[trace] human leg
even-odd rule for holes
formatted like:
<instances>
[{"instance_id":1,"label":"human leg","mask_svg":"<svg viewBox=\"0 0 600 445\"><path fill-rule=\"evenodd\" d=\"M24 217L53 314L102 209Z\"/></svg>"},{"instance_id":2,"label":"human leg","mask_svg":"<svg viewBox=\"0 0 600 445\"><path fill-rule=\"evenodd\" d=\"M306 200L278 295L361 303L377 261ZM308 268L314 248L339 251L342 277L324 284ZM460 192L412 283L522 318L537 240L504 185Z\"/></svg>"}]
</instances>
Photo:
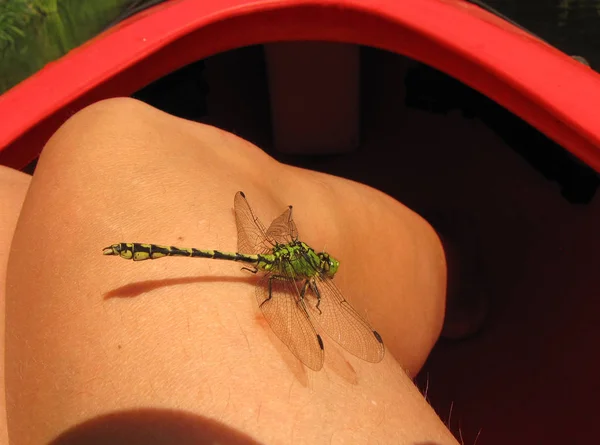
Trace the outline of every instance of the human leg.
<instances>
[{"instance_id":1,"label":"human leg","mask_svg":"<svg viewBox=\"0 0 600 445\"><path fill-rule=\"evenodd\" d=\"M4 351L5 339L4 320L6 273L7 265L10 247L19 215L31 178L32 177L23 173L0 165L0 324L0 352L2 359L2 366L0 366L0 444L8 444L6 424L5 387L4 370Z\"/></svg>"},{"instance_id":2,"label":"human leg","mask_svg":"<svg viewBox=\"0 0 600 445\"><path fill-rule=\"evenodd\" d=\"M8 282L7 325L12 338L7 339L9 432L25 444L46 441L87 420L140 407L177 410L209 417L267 443L318 443L335 437L359 442L369 437L387 441L455 443L408 377L418 371L439 333L444 311L445 271L444 256L435 233L421 218L389 197L351 181L281 165L249 143L217 129L177 119L129 99L103 101L77 114L58 131L44 150L23 209L10 258ZM233 194L242 189L265 224L291 203L302 240L319 250L323 246L342 261L337 281L346 296L383 336L389 351L381 364L373 365L348 356L327 343L325 369L317 374L302 367L269 331L256 305L253 279L228 262L180 258L138 263L102 256L102 247L124 240L235 251L236 231L231 211Z\"/></svg>"}]
</instances>

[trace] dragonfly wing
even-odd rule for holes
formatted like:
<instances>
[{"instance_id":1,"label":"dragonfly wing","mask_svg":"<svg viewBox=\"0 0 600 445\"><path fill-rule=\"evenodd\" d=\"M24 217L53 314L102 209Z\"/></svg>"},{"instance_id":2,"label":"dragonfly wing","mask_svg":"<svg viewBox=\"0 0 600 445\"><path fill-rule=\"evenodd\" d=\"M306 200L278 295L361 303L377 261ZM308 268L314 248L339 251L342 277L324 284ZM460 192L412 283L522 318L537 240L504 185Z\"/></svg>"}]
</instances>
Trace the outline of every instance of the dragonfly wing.
<instances>
[{"instance_id":1,"label":"dragonfly wing","mask_svg":"<svg viewBox=\"0 0 600 445\"><path fill-rule=\"evenodd\" d=\"M296 225L292 217L292 206L290 205L281 215L272 222L265 235L270 239L280 244L286 244L298 240L298 233Z\"/></svg>"},{"instance_id":2,"label":"dragonfly wing","mask_svg":"<svg viewBox=\"0 0 600 445\"><path fill-rule=\"evenodd\" d=\"M385 351L384 345L380 336L352 307L344 298L334 282L329 278L317 275L312 281L305 295L305 306L308 310L311 319L319 324L325 333L350 353L368 362L377 363L383 359ZM320 302L317 309L318 295L320 295Z\"/></svg>"},{"instance_id":3,"label":"dragonfly wing","mask_svg":"<svg viewBox=\"0 0 600 445\"><path fill-rule=\"evenodd\" d=\"M258 218L254 215L249 205L243 192L237 192L234 198L234 211L235 215L238 239L238 252L248 254L265 253L272 250L274 246L267 237L265 228Z\"/></svg>"},{"instance_id":4,"label":"dragonfly wing","mask_svg":"<svg viewBox=\"0 0 600 445\"><path fill-rule=\"evenodd\" d=\"M324 352L322 339L317 333L309 319L308 313L303 303L300 299L296 281L268 274L260 282L257 287L256 294L259 306L265 318L273 331L277 336L304 365L316 371L322 369L324 358Z\"/></svg>"}]
</instances>

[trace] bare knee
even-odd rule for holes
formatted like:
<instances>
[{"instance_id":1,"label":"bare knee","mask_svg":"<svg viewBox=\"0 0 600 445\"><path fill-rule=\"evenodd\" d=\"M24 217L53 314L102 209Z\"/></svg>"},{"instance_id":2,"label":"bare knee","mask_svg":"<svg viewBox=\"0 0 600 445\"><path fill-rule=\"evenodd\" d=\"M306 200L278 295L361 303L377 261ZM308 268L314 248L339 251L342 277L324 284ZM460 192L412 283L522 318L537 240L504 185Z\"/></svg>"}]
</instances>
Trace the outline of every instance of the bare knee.
<instances>
[{"instance_id":1,"label":"bare knee","mask_svg":"<svg viewBox=\"0 0 600 445\"><path fill-rule=\"evenodd\" d=\"M181 176L192 175L196 180L200 177L210 181L212 175L220 175L224 170L234 171L238 169L240 174L254 174L259 168L248 168L258 162L264 164L262 170L274 167L274 161L254 145L227 132L211 126L179 119L134 99L126 98L116 98L98 102L83 109L74 115L58 130L45 147L40 160L41 170L77 172L80 179L87 181L86 176L100 172L116 177L130 177L137 181L158 182L175 173Z\"/></svg>"},{"instance_id":2,"label":"bare knee","mask_svg":"<svg viewBox=\"0 0 600 445\"><path fill-rule=\"evenodd\" d=\"M121 159L124 163L134 160L141 155L151 153L154 146L166 137L161 132L162 123L160 117L173 118L139 101L128 98L114 98L95 103L77 112L60 127L47 143L40 157L39 170L70 167L72 163L79 163L91 168L98 164L118 164Z\"/></svg>"}]
</instances>

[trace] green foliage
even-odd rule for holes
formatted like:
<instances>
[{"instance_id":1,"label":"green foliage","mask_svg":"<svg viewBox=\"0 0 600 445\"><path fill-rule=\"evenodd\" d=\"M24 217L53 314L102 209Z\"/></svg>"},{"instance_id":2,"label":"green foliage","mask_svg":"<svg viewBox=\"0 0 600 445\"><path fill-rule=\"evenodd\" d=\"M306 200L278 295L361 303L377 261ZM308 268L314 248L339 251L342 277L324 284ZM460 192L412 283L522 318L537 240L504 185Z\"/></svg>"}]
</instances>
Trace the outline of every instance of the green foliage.
<instances>
[{"instance_id":1,"label":"green foliage","mask_svg":"<svg viewBox=\"0 0 600 445\"><path fill-rule=\"evenodd\" d=\"M0 0L0 93L6 90L37 71L49 62L55 60L96 35L132 4L140 2L133 0Z\"/></svg>"},{"instance_id":2,"label":"green foliage","mask_svg":"<svg viewBox=\"0 0 600 445\"><path fill-rule=\"evenodd\" d=\"M2 52L8 47L14 47L16 39L25 37L25 28L37 14L27 0L3 0L0 3L0 52Z\"/></svg>"}]
</instances>

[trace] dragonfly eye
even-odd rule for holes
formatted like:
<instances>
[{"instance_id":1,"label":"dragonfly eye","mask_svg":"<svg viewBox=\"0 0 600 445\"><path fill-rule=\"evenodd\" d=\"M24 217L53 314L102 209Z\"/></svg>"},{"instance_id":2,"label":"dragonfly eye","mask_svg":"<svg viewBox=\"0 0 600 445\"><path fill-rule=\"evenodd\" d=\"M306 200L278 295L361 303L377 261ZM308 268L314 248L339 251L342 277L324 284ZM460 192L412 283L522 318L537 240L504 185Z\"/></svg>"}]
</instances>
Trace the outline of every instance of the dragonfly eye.
<instances>
[{"instance_id":1,"label":"dragonfly eye","mask_svg":"<svg viewBox=\"0 0 600 445\"><path fill-rule=\"evenodd\" d=\"M329 257L329 274L332 278L337 272L339 267L339 261L331 257Z\"/></svg>"},{"instance_id":2,"label":"dragonfly eye","mask_svg":"<svg viewBox=\"0 0 600 445\"><path fill-rule=\"evenodd\" d=\"M328 254L324 252L318 254L321 260L321 268L326 275L331 278L337 273L339 266L339 262Z\"/></svg>"}]
</instances>

